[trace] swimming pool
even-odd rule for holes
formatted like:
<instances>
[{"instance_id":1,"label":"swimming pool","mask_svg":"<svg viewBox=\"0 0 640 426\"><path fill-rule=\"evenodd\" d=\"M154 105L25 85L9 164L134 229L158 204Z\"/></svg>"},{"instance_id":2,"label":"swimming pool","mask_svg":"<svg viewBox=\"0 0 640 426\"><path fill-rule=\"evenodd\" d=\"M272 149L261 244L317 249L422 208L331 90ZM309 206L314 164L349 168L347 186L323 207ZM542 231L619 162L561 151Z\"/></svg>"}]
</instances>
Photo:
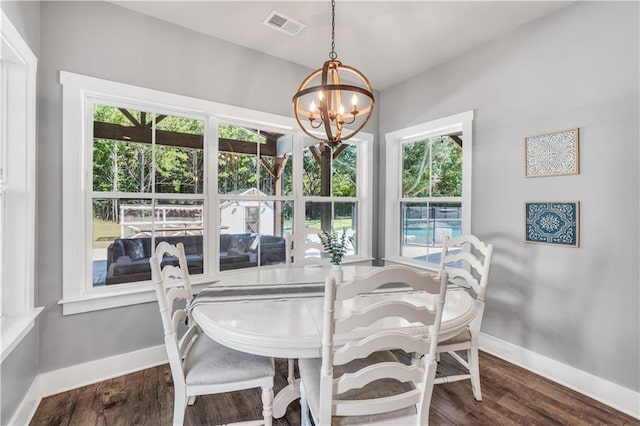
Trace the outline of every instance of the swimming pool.
<instances>
[{"instance_id":1,"label":"swimming pool","mask_svg":"<svg viewBox=\"0 0 640 426\"><path fill-rule=\"evenodd\" d=\"M407 227L403 228L403 244L420 245L434 245L434 243L441 243L444 236L446 235L452 238L462 235L461 225L457 220L455 224L437 223L436 226L429 225L420 227Z\"/></svg>"}]
</instances>

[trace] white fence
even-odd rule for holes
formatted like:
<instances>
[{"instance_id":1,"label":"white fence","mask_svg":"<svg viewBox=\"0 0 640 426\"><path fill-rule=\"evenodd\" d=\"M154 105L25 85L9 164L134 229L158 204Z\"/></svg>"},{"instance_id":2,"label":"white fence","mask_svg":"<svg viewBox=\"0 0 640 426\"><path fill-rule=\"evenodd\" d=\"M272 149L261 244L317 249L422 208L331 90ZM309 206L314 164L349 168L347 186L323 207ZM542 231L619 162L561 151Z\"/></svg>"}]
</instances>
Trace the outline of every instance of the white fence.
<instances>
[{"instance_id":1,"label":"white fence","mask_svg":"<svg viewBox=\"0 0 640 426\"><path fill-rule=\"evenodd\" d=\"M152 233L158 236L191 235L201 235L203 230L203 206L175 205L159 205L154 207L145 205L120 205L120 233L121 238L133 238L143 236L151 236Z\"/></svg>"}]
</instances>

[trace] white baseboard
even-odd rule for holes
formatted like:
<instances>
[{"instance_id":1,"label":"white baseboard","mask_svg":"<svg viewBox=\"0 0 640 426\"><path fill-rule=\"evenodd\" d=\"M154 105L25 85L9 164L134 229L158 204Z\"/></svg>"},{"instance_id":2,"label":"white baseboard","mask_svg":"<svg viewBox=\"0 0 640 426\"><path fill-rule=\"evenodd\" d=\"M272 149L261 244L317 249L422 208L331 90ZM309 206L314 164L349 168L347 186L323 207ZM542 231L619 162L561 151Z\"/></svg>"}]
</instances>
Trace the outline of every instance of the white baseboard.
<instances>
[{"instance_id":1,"label":"white baseboard","mask_svg":"<svg viewBox=\"0 0 640 426\"><path fill-rule=\"evenodd\" d=\"M29 424L39 405L42 399L39 382L39 376L36 377L23 399L10 420L8 424L10 426L25 426Z\"/></svg>"},{"instance_id":2,"label":"white baseboard","mask_svg":"<svg viewBox=\"0 0 640 426\"><path fill-rule=\"evenodd\" d=\"M484 351L535 373L578 392L636 418L640 420L640 393L634 391L570 366L489 335L481 333L479 341L479 348Z\"/></svg>"},{"instance_id":3,"label":"white baseboard","mask_svg":"<svg viewBox=\"0 0 640 426\"><path fill-rule=\"evenodd\" d=\"M156 346L118 355L60 369L43 373L39 377L41 395L44 397L95 383L168 362L165 345Z\"/></svg>"}]
</instances>

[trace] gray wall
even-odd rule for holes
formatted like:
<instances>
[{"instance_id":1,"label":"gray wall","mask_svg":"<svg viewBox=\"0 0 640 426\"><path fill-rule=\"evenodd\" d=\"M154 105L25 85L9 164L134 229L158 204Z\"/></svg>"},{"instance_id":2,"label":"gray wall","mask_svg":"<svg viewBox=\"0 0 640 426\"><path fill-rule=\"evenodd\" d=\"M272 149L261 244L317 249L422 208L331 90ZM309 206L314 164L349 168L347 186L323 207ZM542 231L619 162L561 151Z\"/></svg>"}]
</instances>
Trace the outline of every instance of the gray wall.
<instances>
[{"instance_id":1,"label":"gray wall","mask_svg":"<svg viewBox=\"0 0 640 426\"><path fill-rule=\"evenodd\" d=\"M39 251L48 255L39 264L40 304L45 305L40 331L42 372L164 343L156 304L152 303L63 317L57 301L62 298L62 170L61 86L58 81L59 69L164 91L292 117L291 98L304 78L311 70L106 3L96 2L43 2L41 6L40 111L38 200L41 206L48 206L39 212L40 231L38 235ZM366 128L371 132L378 129L377 115Z\"/></svg>"},{"instance_id":2,"label":"gray wall","mask_svg":"<svg viewBox=\"0 0 640 426\"><path fill-rule=\"evenodd\" d=\"M39 347L37 324L1 364L0 378L2 377L1 385L0 418L0 424L7 425L38 373ZM40 21L40 2L13 2L1 1L0 6L35 55L39 57Z\"/></svg>"},{"instance_id":3,"label":"gray wall","mask_svg":"<svg viewBox=\"0 0 640 426\"><path fill-rule=\"evenodd\" d=\"M582 2L565 8L526 27L381 93L381 136L390 131L467 110L474 109L472 232L495 244L495 260L487 296L484 332L636 391L640 390L638 236L639 198L638 151L639 129L639 3ZM578 200L581 204L581 248L523 244L524 201ZM575 127L580 127L580 175L560 177L524 178L523 137ZM381 240L379 255L384 252Z\"/></svg>"},{"instance_id":4,"label":"gray wall","mask_svg":"<svg viewBox=\"0 0 640 426\"><path fill-rule=\"evenodd\" d=\"M32 384L38 373L39 354L38 349L38 328L34 327L27 335L2 363L0 374L2 378L1 385L2 399L0 409L0 425L7 425Z\"/></svg>"}]
</instances>

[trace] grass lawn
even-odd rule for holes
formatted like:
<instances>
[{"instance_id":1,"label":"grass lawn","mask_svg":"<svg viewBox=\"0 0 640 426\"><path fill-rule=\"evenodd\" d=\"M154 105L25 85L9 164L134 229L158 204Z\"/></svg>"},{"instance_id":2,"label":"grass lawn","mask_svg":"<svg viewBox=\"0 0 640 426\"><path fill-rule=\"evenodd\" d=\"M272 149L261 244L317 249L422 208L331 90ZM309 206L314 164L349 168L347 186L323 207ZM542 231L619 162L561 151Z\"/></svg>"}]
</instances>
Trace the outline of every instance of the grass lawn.
<instances>
[{"instance_id":1,"label":"grass lawn","mask_svg":"<svg viewBox=\"0 0 640 426\"><path fill-rule=\"evenodd\" d=\"M115 239L120 237L120 226L118 223L111 221L106 221L93 217L93 248L105 248Z\"/></svg>"}]
</instances>

